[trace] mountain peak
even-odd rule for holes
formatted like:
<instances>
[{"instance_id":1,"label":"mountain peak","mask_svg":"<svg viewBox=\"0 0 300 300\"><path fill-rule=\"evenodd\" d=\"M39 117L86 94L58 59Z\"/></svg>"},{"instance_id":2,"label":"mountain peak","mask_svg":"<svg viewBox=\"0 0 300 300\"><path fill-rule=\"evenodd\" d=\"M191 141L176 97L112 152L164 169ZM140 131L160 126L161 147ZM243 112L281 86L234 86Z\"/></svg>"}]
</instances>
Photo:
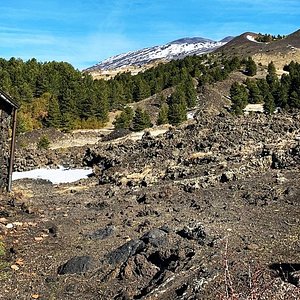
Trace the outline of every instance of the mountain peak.
<instances>
[{"instance_id":1,"label":"mountain peak","mask_svg":"<svg viewBox=\"0 0 300 300\"><path fill-rule=\"evenodd\" d=\"M206 43L214 43L215 41L208 39L200 37L191 37L193 38L188 37L186 38L182 38L171 42L168 44L185 44L183 43L189 44Z\"/></svg>"},{"instance_id":2,"label":"mountain peak","mask_svg":"<svg viewBox=\"0 0 300 300\"><path fill-rule=\"evenodd\" d=\"M228 36L219 41L225 43L229 42L235 38L234 36Z\"/></svg>"},{"instance_id":3,"label":"mountain peak","mask_svg":"<svg viewBox=\"0 0 300 300\"><path fill-rule=\"evenodd\" d=\"M156 61L168 61L183 58L187 56L198 55L211 52L224 45L228 41L215 41L200 37L188 37L186 38L182 38L168 43L164 45L151 47L118 55L109 58L85 70L87 72L97 72L99 73L110 70L110 71L122 69L122 70L130 68L144 67Z\"/></svg>"}]
</instances>

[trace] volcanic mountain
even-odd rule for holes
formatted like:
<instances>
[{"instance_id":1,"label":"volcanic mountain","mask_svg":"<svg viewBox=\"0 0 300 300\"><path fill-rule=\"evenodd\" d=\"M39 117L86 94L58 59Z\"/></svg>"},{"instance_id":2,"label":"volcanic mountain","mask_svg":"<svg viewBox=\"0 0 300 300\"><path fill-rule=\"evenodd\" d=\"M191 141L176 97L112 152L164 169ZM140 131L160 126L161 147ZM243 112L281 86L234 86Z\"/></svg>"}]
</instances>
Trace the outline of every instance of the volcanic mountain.
<instances>
[{"instance_id":1,"label":"volcanic mountain","mask_svg":"<svg viewBox=\"0 0 300 300\"><path fill-rule=\"evenodd\" d=\"M197 37L191 38L183 38L168 43L164 45L151 47L114 56L111 57L85 70L87 72L104 71L120 69L125 69L129 67L140 68L158 61L169 61L174 59L178 59L193 55L198 55L211 52L226 44L233 37L228 37L220 41L215 41L208 39Z\"/></svg>"}]
</instances>

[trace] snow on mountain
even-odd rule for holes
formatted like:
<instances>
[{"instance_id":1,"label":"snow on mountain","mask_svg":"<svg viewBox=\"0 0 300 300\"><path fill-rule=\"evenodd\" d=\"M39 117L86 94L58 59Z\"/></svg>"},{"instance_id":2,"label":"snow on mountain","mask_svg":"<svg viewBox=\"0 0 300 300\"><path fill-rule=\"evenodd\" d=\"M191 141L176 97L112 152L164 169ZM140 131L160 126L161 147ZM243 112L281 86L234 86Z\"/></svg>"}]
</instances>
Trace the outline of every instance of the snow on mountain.
<instances>
[{"instance_id":1,"label":"snow on mountain","mask_svg":"<svg viewBox=\"0 0 300 300\"><path fill-rule=\"evenodd\" d=\"M250 41L257 43L259 43L259 42L255 40L255 38L251 35L247 35L246 38Z\"/></svg>"},{"instance_id":2,"label":"snow on mountain","mask_svg":"<svg viewBox=\"0 0 300 300\"><path fill-rule=\"evenodd\" d=\"M111 57L85 70L86 71L92 71L101 70L101 71L118 69L123 68L130 66L140 66L145 65L157 60L163 60L167 61L175 59L178 59L193 55L198 55L211 52L221 46L225 44L229 41L225 39L221 41L214 41L207 39L195 37L196 38L185 38L177 40L161 46L155 46L114 56Z\"/></svg>"}]
</instances>

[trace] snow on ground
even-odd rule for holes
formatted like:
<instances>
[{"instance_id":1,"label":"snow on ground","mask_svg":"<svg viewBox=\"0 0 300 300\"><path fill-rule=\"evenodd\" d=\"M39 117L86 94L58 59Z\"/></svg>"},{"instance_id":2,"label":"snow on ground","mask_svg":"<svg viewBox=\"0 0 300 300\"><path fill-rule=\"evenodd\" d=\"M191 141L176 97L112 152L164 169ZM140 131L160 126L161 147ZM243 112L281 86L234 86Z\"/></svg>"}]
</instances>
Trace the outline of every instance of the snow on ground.
<instances>
[{"instance_id":1,"label":"snow on ground","mask_svg":"<svg viewBox=\"0 0 300 300\"><path fill-rule=\"evenodd\" d=\"M42 179L51 181L53 184L66 183L74 182L81 179L89 177L87 176L93 173L91 168L81 169L67 169L61 166L60 165L59 169L49 169L45 168L30 170L32 171L17 172L13 172L12 177L13 180L23 179L27 178L32 179Z\"/></svg>"},{"instance_id":2,"label":"snow on ground","mask_svg":"<svg viewBox=\"0 0 300 300\"><path fill-rule=\"evenodd\" d=\"M249 41L257 43L258 43L260 42L256 41L254 37L250 35L247 35L246 37Z\"/></svg>"},{"instance_id":3,"label":"snow on ground","mask_svg":"<svg viewBox=\"0 0 300 300\"><path fill-rule=\"evenodd\" d=\"M140 50L124 53L119 55L113 56L101 62L90 68L90 70L96 69L107 70L111 70L128 66L137 65L143 65L148 62L159 59L166 59L168 60L176 58L179 56L186 55L200 54L210 52L214 49L223 45L227 43L224 42L208 41L204 41L200 42L195 42L169 43L164 45L145 48Z\"/></svg>"},{"instance_id":4,"label":"snow on ground","mask_svg":"<svg viewBox=\"0 0 300 300\"><path fill-rule=\"evenodd\" d=\"M264 111L264 105L262 104L248 104L243 110L245 114L248 114L252 112L258 112L263 113Z\"/></svg>"},{"instance_id":5,"label":"snow on ground","mask_svg":"<svg viewBox=\"0 0 300 300\"><path fill-rule=\"evenodd\" d=\"M188 112L187 115L187 119L190 120L194 119L195 113L195 111L190 111L192 112Z\"/></svg>"}]
</instances>

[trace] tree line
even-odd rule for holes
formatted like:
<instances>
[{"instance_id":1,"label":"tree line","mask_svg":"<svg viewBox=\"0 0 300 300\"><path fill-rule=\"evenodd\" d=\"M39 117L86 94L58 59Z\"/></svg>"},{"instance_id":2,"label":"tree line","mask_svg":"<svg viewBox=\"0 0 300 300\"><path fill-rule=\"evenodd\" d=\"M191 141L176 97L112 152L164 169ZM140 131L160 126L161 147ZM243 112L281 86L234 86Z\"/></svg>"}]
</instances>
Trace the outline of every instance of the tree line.
<instances>
[{"instance_id":1,"label":"tree line","mask_svg":"<svg viewBox=\"0 0 300 300\"><path fill-rule=\"evenodd\" d=\"M285 109L300 108L300 64L293 61L284 67L284 69L287 73L283 74L280 79L276 73L276 68L273 62L268 64L268 71L266 78L258 79L251 79L247 78L243 83L234 82L230 89L230 96L232 103L232 111L236 114L241 114L248 103L254 104L257 103L262 103L264 106L264 111L269 114L274 113L276 106Z\"/></svg>"},{"instance_id":2,"label":"tree line","mask_svg":"<svg viewBox=\"0 0 300 300\"><path fill-rule=\"evenodd\" d=\"M156 123L158 125L167 124L177 125L183 122L187 119L187 110L196 106L197 100L197 89L201 89L207 84L214 83L226 79L231 72L240 68L242 63L248 63L242 61L235 57L229 60L221 57L205 55L201 57L195 56L187 57L182 60L174 61L149 70L144 73L139 75L149 79L149 77L154 80L144 81L152 86L155 86L156 79L161 77L159 74L165 74L165 80L161 80L162 85L160 89L155 89L155 94L167 88L173 87L174 91L166 98L160 95L160 108ZM121 114L116 118L115 127L129 129L134 131L144 129L153 125L150 120L150 116L139 107L136 112L126 105ZM127 74L121 74L120 77L127 76ZM118 80L117 76L114 80Z\"/></svg>"},{"instance_id":3,"label":"tree line","mask_svg":"<svg viewBox=\"0 0 300 300\"><path fill-rule=\"evenodd\" d=\"M0 59L0 85L2 89L13 97L21 106L18 113L18 131L23 132L42 127L53 127L68 130L79 128L97 128L103 126L107 120L108 112L117 109L123 109L128 103L137 102L171 87L177 87L174 95L165 101L159 122L165 122L164 112L168 109L167 118L171 123L176 124L184 120L183 113L188 107L193 107L195 100L195 92L192 87L194 78L196 78L200 87L207 83L212 83L227 78L229 73L240 66L239 58L234 58L227 60L221 58L217 59L210 55L202 56L193 56L159 65L133 76L129 73L123 73L108 81L102 80L94 80L90 75L81 72L68 63L64 62L39 62L34 58L27 61L14 58L8 60Z\"/></svg>"},{"instance_id":4,"label":"tree line","mask_svg":"<svg viewBox=\"0 0 300 300\"><path fill-rule=\"evenodd\" d=\"M261 42L267 43L270 42L278 40L280 40L286 37L285 35L278 35L280 34L276 35L266 34L258 33L258 34L255 38L256 41Z\"/></svg>"}]
</instances>

